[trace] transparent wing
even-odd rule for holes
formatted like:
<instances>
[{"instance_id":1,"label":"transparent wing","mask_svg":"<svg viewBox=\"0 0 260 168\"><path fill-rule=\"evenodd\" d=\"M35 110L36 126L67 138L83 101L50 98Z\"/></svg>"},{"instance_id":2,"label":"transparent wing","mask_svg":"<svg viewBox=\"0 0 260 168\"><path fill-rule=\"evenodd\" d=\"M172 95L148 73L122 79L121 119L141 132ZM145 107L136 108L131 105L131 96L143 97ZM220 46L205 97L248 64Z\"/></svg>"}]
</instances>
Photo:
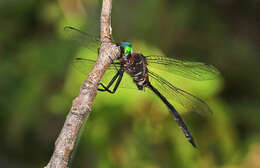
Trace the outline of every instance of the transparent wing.
<instances>
[{"instance_id":1,"label":"transparent wing","mask_svg":"<svg viewBox=\"0 0 260 168\"><path fill-rule=\"evenodd\" d=\"M173 100L173 104L177 104L182 106L185 109L193 111L198 113L202 115L206 115L207 116L212 114L212 113L209 107L204 101L197 97L185 91L174 86L170 83L155 73L151 72L149 72L150 82L151 80L152 85L158 89L161 94L165 96L168 100L169 99Z\"/></svg>"},{"instance_id":2,"label":"transparent wing","mask_svg":"<svg viewBox=\"0 0 260 168\"><path fill-rule=\"evenodd\" d=\"M96 61L90 59L84 58L77 58L73 60L72 66L78 71L86 75L89 75L90 72L94 66L94 65ZM109 81L110 78L110 81L117 72L116 68L118 69L120 68L119 65L115 64L116 65L110 65L106 71L104 77L102 79L105 83L105 81ZM116 67L113 67L114 66Z\"/></svg>"},{"instance_id":3,"label":"transparent wing","mask_svg":"<svg viewBox=\"0 0 260 168\"><path fill-rule=\"evenodd\" d=\"M93 67L96 61L90 59L82 58L77 58L73 61L72 65L76 70L88 76ZM120 67L120 66L119 62L116 61L112 63L111 64L105 72L104 76L102 77L101 82L105 85L106 85L111 81L113 77L117 72L117 71ZM132 79L128 74L124 73L124 75L119 86L120 88L137 89L137 88ZM112 87L113 89L113 86Z\"/></svg>"},{"instance_id":4,"label":"transparent wing","mask_svg":"<svg viewBox=\"0 0 260 168\"><path fill-rule=\"evenodd\" d=\"M208 64L197 62L191 62L179 60L174 59L162 56L152 55L148 56L145 56L148 64L148 68L150 65L151 67L161 69L179 76L190 79L195 80L201 81L206 80L210 80L216 78L217 75L219 75L219 71L213 66Z\"/></svg>"},{"instance_id":5,"label":"transparent wing","mask_svg":"<svg viewBox=\"0 0 260 168\"><path fill-rule=\"evenodd\" d=\"M88 48L89 49L93 52L97 53L100 45L100 41L98 36L92 35L86 32L80 30L76 28L69 26L65 26L67 27L64 27L65 34L67 39L70 40L74 41L79 45L81 45Z\"/></svg>"}]
</instances>

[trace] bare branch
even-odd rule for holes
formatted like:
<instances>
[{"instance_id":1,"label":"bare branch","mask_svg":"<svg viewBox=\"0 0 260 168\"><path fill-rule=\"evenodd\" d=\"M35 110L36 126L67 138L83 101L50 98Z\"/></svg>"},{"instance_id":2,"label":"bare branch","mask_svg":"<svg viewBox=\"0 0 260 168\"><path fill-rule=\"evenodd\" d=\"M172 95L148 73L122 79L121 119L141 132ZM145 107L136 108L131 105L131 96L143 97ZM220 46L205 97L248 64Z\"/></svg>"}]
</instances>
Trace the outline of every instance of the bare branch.
<instances>
[{"instance_id":1,"label":"bare branch","mask_svg":"<svg viewBox=\"0 0 260 168\"><path fill-rule=\"evenodd\" d=\"M103 0L100 22L101 22L100 34L101 40L101 45L98 58L96 63L94 67L89 75L87 80L81 86L79 95L74 100L70 111L66 118L64 125L56 141L55 146L54 152L48 164L45 168L67 168L70 157L73 150L75 146L76 141L79 135L79 131L83 124L85 119L89 116L93 102L97 94L97 88L100 81L105 71L108 67L110 65L111 59L115 60L119 53L119 49L115 45L111 43L112 36L111 19L112 0Z\"/></svg>"},{"instance_id":2,"label":"bare branch","mask_svg":"<svg viewBox=\"0 0 260 168\"><path fill-rule=\"evenodd\" d=\"M100 33L101 41L104 42L111 42L112 33L111 20L112 1L113 0L103 0L103 4L101 13L100 22L101 23L100 26Z\"/></svg>"}]
</instances>

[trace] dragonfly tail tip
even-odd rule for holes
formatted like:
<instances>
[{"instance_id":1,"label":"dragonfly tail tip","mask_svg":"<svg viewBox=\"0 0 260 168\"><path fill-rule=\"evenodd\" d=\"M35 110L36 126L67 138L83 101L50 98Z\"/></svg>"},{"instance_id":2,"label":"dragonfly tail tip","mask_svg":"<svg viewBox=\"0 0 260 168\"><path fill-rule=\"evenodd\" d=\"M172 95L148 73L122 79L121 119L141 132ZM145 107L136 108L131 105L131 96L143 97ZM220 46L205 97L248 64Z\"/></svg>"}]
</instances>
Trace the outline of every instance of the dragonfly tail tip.
<instances>
[{"instance_id":1,"label":"dragonfly tail tip","mask_svg":"<svg viewBox=\"0 0 260 168\"><path fill-rule=\"evenodd\" d=\"M194 141L192 139L188 141L192 144L192 145L194 148L198 148L197 147Z\"/></svg>"}]
</instances>

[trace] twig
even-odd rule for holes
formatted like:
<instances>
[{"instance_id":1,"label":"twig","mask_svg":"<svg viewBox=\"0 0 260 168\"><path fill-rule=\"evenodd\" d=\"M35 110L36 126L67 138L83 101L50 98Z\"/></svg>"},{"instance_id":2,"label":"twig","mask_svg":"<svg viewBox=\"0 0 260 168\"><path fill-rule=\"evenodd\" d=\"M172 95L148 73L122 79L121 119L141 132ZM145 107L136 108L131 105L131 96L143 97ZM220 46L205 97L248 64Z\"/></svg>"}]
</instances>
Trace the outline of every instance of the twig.
<instances>
[{"instance_id":1,"label":"twig","mask_svg":"<svg viewBox=\"0 0 260 168\"><path fill-rule=\"evenodd\" d=\"M111 43L111 36L112 32L111 23L111 18L112 0L103 0L100 22L101 22L100 32L101 42L101 46L99 51L99 55L96 63L94 67L89 75L87 80L81 86L79 95L74 100L70 111L66 118L64 125L56 141L55 146L54 152L48 164L45 168L67 168L70 157L76 143L76 141L79 135L79 131L83 124L85 119L89 116L93 102L97 94L97 88L100 81L105 71L108 67L110 65L111 59L115 60L119 53L119 49L115 45Z\"/></svg>"}]
</instances>

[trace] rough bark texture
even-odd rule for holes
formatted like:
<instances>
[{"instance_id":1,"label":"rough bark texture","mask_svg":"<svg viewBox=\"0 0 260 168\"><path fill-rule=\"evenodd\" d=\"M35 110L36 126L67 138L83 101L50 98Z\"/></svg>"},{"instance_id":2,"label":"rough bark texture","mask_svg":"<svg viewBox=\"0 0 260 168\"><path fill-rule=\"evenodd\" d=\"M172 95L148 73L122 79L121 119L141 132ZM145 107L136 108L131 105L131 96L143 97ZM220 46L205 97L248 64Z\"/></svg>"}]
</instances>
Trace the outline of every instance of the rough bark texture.
<instances>
[{"instance_id":1,"label":"rough bark texture","mask_svg":"<svg viewBox=\"0 0 260 168\"><path fill-rule=\"evenodd\" d=\"M112 7L112 0L103 0L100 22L101 22L100 33L101 41L101 45L98 58L96 63L94 67L89 75L87 80L81 86L79 95L74 100L70 111L66 118L64 125L55 143L55 147L54 152L48 164L45 168L67 168L71 154L75 146L77 139L79 135L79 131L83 124L85 119L89 116L92 106L94 100L97 94L97 88L100 81L105 71L110 64L111 60L115 60L119 53L119 49L115 45L111 43L111 37L112 31L111 24L111 20L110 16Z\"/></svg>"}]
</instances>

